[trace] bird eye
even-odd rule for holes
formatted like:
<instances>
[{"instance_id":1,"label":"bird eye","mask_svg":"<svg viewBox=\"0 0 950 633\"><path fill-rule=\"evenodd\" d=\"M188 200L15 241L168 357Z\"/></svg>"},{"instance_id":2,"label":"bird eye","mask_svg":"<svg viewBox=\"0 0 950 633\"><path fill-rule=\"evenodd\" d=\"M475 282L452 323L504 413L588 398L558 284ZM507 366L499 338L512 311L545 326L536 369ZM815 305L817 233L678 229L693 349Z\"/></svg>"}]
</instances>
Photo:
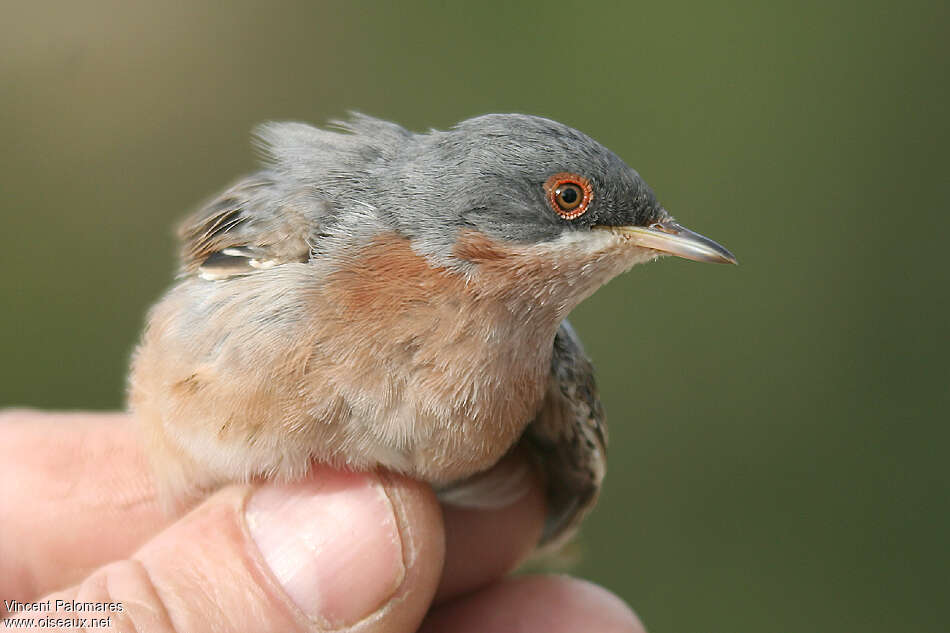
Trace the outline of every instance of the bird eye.
<instances>
[{"instance_id":1,"label":"bird eye","mask_svg":"<svg viewBox=\"0 0 950 633\"><path fill-rule=\"evenodd\" d=\"M589 181L581 176L569 173L558 173L550 177L545 184L545 189L549 203L553 210L564 219L571 220L583 215L586 211L593 197L593 192Z\"/></svg>"}]
</instances>

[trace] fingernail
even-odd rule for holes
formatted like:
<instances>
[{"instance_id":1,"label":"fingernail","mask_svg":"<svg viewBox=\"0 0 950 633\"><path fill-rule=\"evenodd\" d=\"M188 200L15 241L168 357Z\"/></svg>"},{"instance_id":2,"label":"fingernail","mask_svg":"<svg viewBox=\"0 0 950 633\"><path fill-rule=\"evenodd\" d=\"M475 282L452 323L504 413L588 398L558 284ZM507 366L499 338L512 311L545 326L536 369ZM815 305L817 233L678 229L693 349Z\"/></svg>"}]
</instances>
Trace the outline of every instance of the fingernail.
<instances>
[{"instance_id":1,"label":"fingernail","mask_svg":"<svg viewBox=\"0 0 950 633\"><path fill-rule=\"evenodd\" d=\"M256 491L248 502L245 513L248 528L267 566L288 595L303 612L328 630L352 625L377 611L396 592L405 575L401 538L391 502L377 478L369 474L351 473L319 469L308 481L287 485L266 485Z\"/></svg>"}]
</instances>

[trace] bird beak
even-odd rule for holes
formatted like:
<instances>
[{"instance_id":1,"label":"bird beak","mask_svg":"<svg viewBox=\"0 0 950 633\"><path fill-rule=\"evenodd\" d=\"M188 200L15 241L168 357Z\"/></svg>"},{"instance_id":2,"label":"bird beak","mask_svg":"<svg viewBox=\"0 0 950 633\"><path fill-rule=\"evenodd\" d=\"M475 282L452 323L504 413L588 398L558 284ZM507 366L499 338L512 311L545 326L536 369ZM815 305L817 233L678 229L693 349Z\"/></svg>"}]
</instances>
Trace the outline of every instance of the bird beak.
<instances>
[{"instance_id":1,"label":"bird beak","mask_svg":"<svg viewBox=\"0 0 950 633\"><path fill-rule=\"evenodd\" d=\"M638 246L655 250L664 253L700 262L738 264L735 256L723 246L712 240L690 230L670 219L654 223L646 227L638 226L601 226L596 228L607 229L621 235Z\"/></svg>"}]
</instances>

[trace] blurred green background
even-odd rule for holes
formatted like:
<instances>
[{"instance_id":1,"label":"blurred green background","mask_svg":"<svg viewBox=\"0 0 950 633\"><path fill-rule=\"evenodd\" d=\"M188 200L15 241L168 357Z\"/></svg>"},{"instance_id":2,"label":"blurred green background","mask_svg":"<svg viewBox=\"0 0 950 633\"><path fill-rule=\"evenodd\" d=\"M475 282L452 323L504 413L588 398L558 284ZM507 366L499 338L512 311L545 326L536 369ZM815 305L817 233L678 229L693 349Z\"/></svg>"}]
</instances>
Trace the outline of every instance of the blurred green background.
<instances>
[{"instance_id":1,"label":"blurred green background","mask_svg":"<svg viewBox=\"0 0 950 633\"><path fill-rule=\"evenodd\" d=\"M948 441L948 169L948 4L944 2L597 3L320 3L300 2L164 3L100 2L4 3L0 28L0 262L0 346L3 356L0 404L63 408L121 408L126 364L147 307L171 281L175 264L171 227L195 205L256 165L248 130L266 119L298 119L320 124L353 108L424 131L485 112L518 111L550 116L586 131L636 167L683 223L722 242L740 257L740 268L668 260L638 269L606 286L572 317L595 362L611 426L611 466L601 505L585 527L584 558L576 572L610 588L632 604L652 631L946 631L950 481L945 454Z\"/></svg>"}]
</instances>

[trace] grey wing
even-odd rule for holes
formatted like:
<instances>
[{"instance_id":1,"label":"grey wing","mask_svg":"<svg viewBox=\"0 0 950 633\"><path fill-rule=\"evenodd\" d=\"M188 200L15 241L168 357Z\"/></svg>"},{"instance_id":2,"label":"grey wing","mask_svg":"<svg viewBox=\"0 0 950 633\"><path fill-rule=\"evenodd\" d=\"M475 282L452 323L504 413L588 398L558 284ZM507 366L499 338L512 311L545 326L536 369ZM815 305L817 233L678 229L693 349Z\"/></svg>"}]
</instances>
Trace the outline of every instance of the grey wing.
<instances>
[{"instance_id":1,"label":"grey wing","mask_svg":"<svg viewBox=\"0 0 950 633\"><path fill-rule=\"evenodd\" d=\"M250 273L288 262L306 262L310 258L311 246L317 235L314 209L319 203L303 195L286 195L267 172L262 172L241 180L207 204L180 225L178 235L181 241L181 275L197 274L205 279L217 280Z\"/></svg>"},{"instance_id":2,"label":"grey wing","mask_svg":"<svg viewBox=\"0 0 950 633\"><path fill-rule=\"evenodd\" d=\"M528 448L547 480L548 512L541 541L545 548L555 549L569 540L576 532L582 520L595 505L606 469L607 426L604 411L599 399L592 366L570 324L565 319L555 336L549 385L541 409L524 434L522 444Z\"/></svg>"}]
</instances>

